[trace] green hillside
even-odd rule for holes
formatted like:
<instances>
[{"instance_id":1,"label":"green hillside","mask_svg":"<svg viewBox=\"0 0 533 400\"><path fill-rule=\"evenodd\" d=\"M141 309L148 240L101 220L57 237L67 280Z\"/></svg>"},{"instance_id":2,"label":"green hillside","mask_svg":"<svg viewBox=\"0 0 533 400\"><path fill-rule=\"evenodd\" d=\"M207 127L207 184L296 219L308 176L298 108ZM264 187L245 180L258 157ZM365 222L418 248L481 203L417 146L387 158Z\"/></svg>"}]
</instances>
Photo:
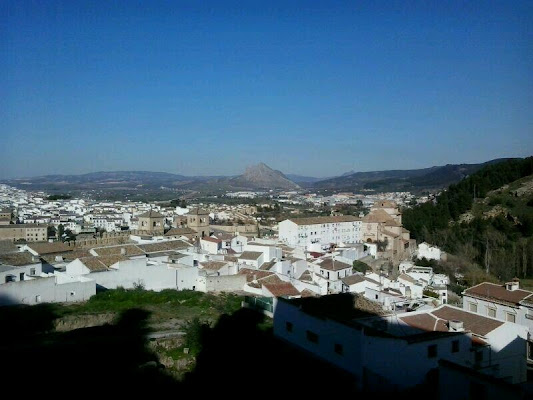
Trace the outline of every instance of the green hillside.
<instances>
[{"instance_id":1,"label":"green hillside","mask_svg":"<svg viewBox=\"0 0 533 400\"><path fill-rule=\"evenodd\" d=\"M435 203L427 203L404 211L404 225L418 242L425 241L438 245L464 262L474 263L500 280L507 280L517 276L521 278L533 277L533 156L524 159L507 161L502 163L488 166L469 176L439 195Z\"/></svg>"}]
</instances>

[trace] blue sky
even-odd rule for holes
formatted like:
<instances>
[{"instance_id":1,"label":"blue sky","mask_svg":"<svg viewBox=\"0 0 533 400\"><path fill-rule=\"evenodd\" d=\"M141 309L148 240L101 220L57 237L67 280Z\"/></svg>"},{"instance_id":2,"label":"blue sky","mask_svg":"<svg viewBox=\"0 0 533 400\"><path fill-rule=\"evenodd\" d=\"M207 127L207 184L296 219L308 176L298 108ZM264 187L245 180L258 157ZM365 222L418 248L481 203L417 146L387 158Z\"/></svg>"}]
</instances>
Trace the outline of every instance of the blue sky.
<instances>
[{"instance_id":1,"label":"blue sky","mask_svg":"<svg viewBox=\"0 0 533 400\"><path fill-rule=\"evenodd\" d=\"M194 175L239 174L248 165L262 161L283 172L314 176L332 176L351 170L407 169L462 162L473 163L501 157L533 155L533 2L459 2L217 1L212 2L102 1L29 2L17 0L0 2L0 178L58 173L81 173L106 170L152 170Z\"/></svg>"}]
</instances>

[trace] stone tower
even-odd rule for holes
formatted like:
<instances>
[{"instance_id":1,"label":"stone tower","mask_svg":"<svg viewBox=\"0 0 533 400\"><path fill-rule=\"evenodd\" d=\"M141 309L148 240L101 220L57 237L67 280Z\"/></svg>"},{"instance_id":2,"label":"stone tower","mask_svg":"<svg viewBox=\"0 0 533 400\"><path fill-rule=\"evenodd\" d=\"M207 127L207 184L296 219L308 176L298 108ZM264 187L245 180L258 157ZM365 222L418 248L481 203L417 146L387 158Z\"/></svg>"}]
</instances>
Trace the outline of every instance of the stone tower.
<instances>
[{"instance_id":1,"label":"stone tower","mask_svg":"<svg viewBox=\"0 0 533 400\"><path fill-rule=\"evenodd\" d=\"M149 231L155 233L162 233L164 230L164 221L165 217L156 211L151 210L138 216L138 229L142 231Z\"/></svg>"},{"instance_id":2,"label":"stone tower","mask_svg":"<svg viewBox=\"0 0 533 400\"><path fill-rule=\"evenodd\" d=\"M202 238L203 237L209 237L210 233L209 226L209 216L208 212L202 209L198 208L192 208L187 215L187 226L197 232L198 237Z\"/></svg>"}]
</instances>

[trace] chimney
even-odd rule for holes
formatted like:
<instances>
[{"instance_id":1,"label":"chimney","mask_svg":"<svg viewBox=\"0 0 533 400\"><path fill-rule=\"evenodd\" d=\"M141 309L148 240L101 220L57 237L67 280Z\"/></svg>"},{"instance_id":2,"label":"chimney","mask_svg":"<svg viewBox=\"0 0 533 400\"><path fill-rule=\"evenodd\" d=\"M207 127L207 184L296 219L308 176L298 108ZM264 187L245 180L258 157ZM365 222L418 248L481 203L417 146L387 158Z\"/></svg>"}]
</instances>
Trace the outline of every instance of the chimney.
<instances>
[{"instance_id":1,"label":"chimney","mask_svg":"<svg viewBox=\"0 0 533 400\"><path fill-rule=\"evenodd\" d=\"M120 250L121 255L126 255L126 249L125 248L121 248L121 252Z\"/></svg>"},{"instance_id":2,"label":"chimney","mask_svg":"<svg viewBox=\"0 0 533 400\"><path fill-rule=\"evenodd\" d=\"M505 284L506 290L510 291L514 291L519 289L519 281L517 277L510 282L508 282Z\"/></svg>"},{"instance_id":3,"label":"chimney","mask_svg":"<svg viewBox=\"0 0 533 400\"><path fill-rule=\"evenodd\" d=\"M456 320L449 320L448 323L449 332L464 332L464 325L462 321Z\"/></svg>"},{"instance_id":4,"label":"chimney","mask_svg":"<svg viewBox=\"0 0 533 400\"><path fill-rule=\"evenodd\" d=\"M32 262L36 263L39 262L40 262L40 257L36 255L33 255L32 258Z\"/></svg>"}]
</instances>

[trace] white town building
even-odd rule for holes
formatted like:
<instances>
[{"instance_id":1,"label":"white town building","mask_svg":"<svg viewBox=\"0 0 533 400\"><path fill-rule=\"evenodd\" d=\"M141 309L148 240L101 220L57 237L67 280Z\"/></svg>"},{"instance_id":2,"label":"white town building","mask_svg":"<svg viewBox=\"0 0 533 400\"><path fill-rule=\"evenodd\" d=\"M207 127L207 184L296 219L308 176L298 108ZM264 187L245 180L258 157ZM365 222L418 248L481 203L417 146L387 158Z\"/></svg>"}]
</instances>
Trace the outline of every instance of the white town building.
<instances>
[{"instance_id":1,"label":"white town building","mask_svg":"<svg viewBox=\"0 0 533 400\"><path fill-rule=\"evenodd\" d=\"M292 247L299 247L314 248L318 245L323 249L329 248L331 244L350 243L362 243L362 219L354 216L327 216L325 217L297 218L285 220L279 223L279 240Z\"/></svg>"}]
</instances>

